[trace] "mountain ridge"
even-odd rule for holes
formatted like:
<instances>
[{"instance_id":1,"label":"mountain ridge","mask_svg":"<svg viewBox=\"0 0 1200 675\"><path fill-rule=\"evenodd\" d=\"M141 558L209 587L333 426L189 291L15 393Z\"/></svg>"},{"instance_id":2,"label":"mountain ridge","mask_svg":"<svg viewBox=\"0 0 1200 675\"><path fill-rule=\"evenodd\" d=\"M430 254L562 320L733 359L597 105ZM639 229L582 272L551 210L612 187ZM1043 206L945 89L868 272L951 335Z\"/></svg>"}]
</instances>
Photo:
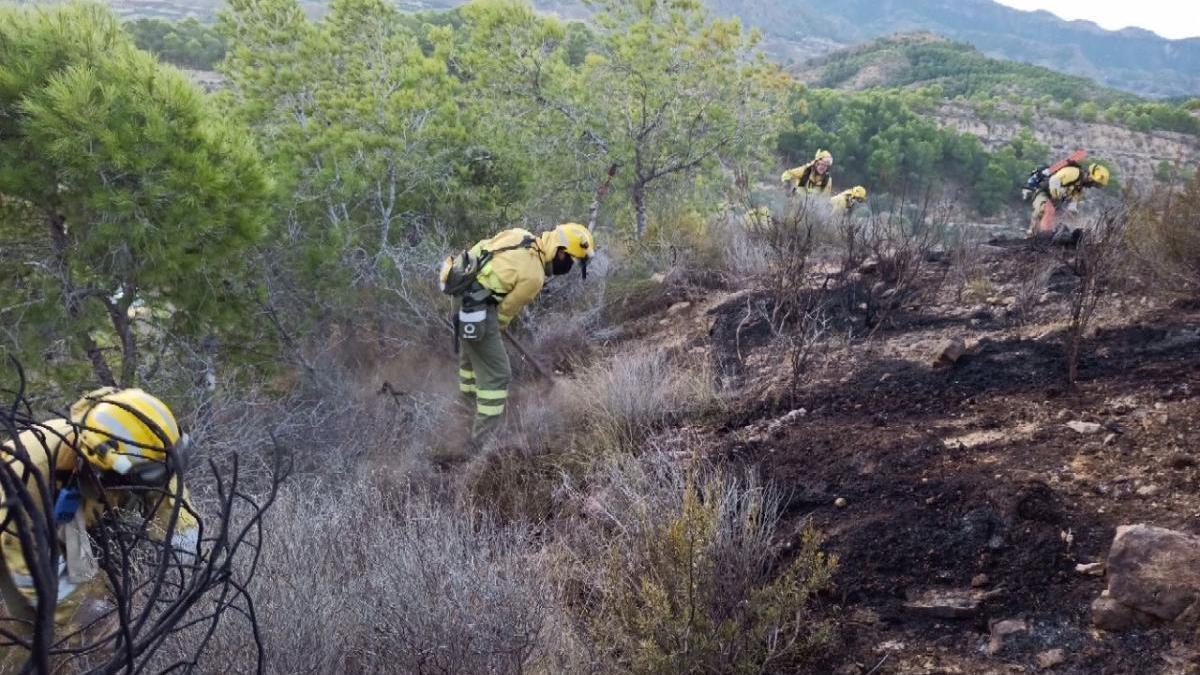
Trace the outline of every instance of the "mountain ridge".
<instances>
[{"instance_id":1,"label":"mountain ridge","mask_svg":"<svg viewBox=\"0 0 1200 675\"><path fill-rule=\"evenodd\" d=\"M1152 98L1184 97L1200 94L1200 38L1169 39L1142 28L1132 27L1111 31L1087 20L1064 20L1045 10L1028 11L1015 9L989 0L843 0L836 9L816 8L800 0L765 3L754 0L704 0L718 15L740 18L745 25L760 27L772 52L782 60L800 63L850 45L901 32L928 31L970 44L986 55L1048 67L1059 72L1086 77L1102 84ZM212 17L221 3L214 0L107 0L122 17L160 16L165 18ZM587 11L579 0L532 0L537 9L567 17L582 17ZM404 10L440 10L465 4L460 0L406 0L395 3ZM301 4L309 11L318 12L325 3L315 0L304 0Z\"/></svg>"}]
</instances>

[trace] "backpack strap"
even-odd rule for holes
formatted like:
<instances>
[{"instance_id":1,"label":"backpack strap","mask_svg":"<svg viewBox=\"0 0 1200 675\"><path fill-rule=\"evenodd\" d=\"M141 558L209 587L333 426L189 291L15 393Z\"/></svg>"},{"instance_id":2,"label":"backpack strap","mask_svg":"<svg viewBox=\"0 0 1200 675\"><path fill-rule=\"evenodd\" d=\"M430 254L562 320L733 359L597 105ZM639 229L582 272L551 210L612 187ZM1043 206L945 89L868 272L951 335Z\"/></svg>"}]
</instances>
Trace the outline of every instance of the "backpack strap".
<instances>
[{"instance_id":1,"label":"backpack strap","mask_svg":"<svg viewBox=\"0 0 1200 675\"><path fill-rule=\"evenodd\" d=\"M537 238L527 234L519 243L512 245L498 248L494 250L481 249L476 259L475 276L478 276L497 254L520 249L531 249ZM466 292L476 302L483 302L487 296L496 297L503 297L504 294L500 294L488 289L478 282L477 277Z\"/></svg>"},{"instance_id":2,"label":"backpack strap","mask_svg":"<svg viewBox=\"0 0 1200 675\"><path fill-rule=\"evenodd\" d=\"M798 186L806 190L809 188L809 183L813 170L813 163L809 163L805 168L799 179Z\"/></svg>"},{"instance_id":3,"label":"backpack strap","mask_svg":"<svg viewBox=\"0 0 1200 675\"><path fill-rule=\"evenodd\" d=\"M530 248L537 239L531 235L527 235L517 244L508 246L489 251L485 249L480 251L480 259L484 258L485 256L489 259L496 254L519 249Z\"/></svg>"}]
</instances>

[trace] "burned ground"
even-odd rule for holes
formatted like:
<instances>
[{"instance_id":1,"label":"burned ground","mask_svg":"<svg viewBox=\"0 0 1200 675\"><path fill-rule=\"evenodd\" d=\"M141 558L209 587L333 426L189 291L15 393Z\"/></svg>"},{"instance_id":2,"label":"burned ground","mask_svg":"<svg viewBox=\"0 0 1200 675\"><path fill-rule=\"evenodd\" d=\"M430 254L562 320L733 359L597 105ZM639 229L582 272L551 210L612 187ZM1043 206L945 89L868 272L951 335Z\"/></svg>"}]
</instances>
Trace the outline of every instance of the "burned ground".
<instances>
[{"instance_id":1,"label":"burned ground","mask_svg":"<svg viewBox=\"0 0 1200 675\"><path fill-rule=\"evenodd\" d=\"M844 618L839 644L811 672L865 673L886 657L878 672L977 673L1035 670L1038 652L1062 647L1068 660L1055 671L1075 673L1194 672L1196 633L1164 627L1121 636L1094 632L1088 606L1103 590L1104 580L1075 572L1075 564L1103 560L1117 525L1140 522L1192 530L1200 516L1200 471L1196 451L1200 401L1200 313L1194 305L1158 306L1135 297L1108 298L1106 312L1086 341L1077 387L1065 385L1061 322L1072 280L1059 252L992 245L984 264L998 296L1011 292L1038 268L1044 269L1042 295L1034 310L1017 322L1001 303L972 306L953 302L932 268L926 276L923 300L901 308L886 327L851 338L845 350L813 370L794 396L761 395L771 375L772 341L768 330L747 325L744 296L715 309L709 346L716 367L736 370L748 392L719 431L718 456L750 466L792 492L788 516L794 534L808 521L828 534L828 548L842 559L829 609ZM932 589L972 589L987 597L969 617L951 620L926 616L904 607L910 595ZM992 655L986 649L990 623L1011 618L1025 619L1032 629ZM947 336L965 340L967 351L951 368L935 369L928 362L929 345ZM1068 421L1098 422L1100 431L1084 435L1067 426ZM803 409L769 429L770 421Z\"/></svg>"}]
</instances>

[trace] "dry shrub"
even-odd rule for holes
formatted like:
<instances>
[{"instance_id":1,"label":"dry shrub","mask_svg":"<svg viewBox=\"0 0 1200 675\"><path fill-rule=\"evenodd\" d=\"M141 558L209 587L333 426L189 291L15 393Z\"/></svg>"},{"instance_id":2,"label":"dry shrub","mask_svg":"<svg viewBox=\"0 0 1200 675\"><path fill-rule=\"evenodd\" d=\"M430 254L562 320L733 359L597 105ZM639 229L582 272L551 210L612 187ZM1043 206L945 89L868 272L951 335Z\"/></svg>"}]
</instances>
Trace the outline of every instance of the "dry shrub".
<instances>
[{"instance_id":1,"label":"dry shrub","mask_svg":"<svg viewBox=\"0 0 1200 675\"><path fill-rule=\"evenodd\" d=\"M876 262L880 281L869 295L867 305L867 324L877 330L889 322L894 312L918 291L920 279L938 250L942 249L946 240L949 206L945 204L935 204L927 201L916 207L908 207L901 203L892 211L873 216L864 235L865 244Z\"/></svg>"},{"instance_id":2,"label":"dry shrub","mask_svg":"<svg viewBox=\"0 0 1200 675\"><path fill-rule=\"evenodd\" d=\"M947 277L954 290L956 302L961 303L971 295L990 294L990 289L979 289L977 285L980 281L987 281L986 275L981 277L980 271L983 260L981 244L982 236L961 226L948 251L949 264L947 270Z\"/></svg>"},{"instance_id":3,"label":"dry shrub","mask_svg":"<svg viewBox=\"0 0 1200 675\"><path fill-rule=\"evenodd\" d=\"M995 295L998 289L986 272L976 272L968 278L962 288L958 293L960 300L973 303L978 303L983 302Z\"/></svg>"},{"instance_id":4,"label":"dry shrub","mask_svg":"<svg viewBox=\"0 0 1200 675\"><path fill-rule=\"evenodd\" d=\"M1018 280L1013 295L1015 302L1008 310L1009 319L1017 325L1022 325L1028 322L1033 318L1036 308L1050 287L1053 276L1061 267L1061 263L1056 259L1043 261Z\"/></svg>"},{"instance_id":5,"label":"dry shrub","mask_svg":"<svg viewBox=\"0 0 1200 675\"><path fill-rule=\"evenodd\" d=\"M386 455L390 464L417 471L428 448L445 437L445 422L457 400L448 366L444 393L390 384L384 387L375 374L362 374L326 358L314 359L315 367L281 394L255 385L243 388L221 387L203 394L183 420L206 457L221 460L236 455L242 457L251 476L254 472L254 457L277 442L291 452L297 473L327 476L351 473L359 462L373 453Z\"/></svg>"},{"instance_id":6,"label":"dry shrub","mask_svg":"<svg viewBox=\"0 0 1200 675\"><path fill-rule=\"evenodd\" d=\"M1099 308L1121 282L1129 261L1125 233L1129 214L1124 207L1106 209L1093 220L1076 246L1072 267L1078 280L1075 289L1070 295L1068 325L1063 337L1067 381L1071 386L1076 383L1084 336Z\"/></svg>"},{"instance_id":7,"label":"dry shrub","mask_svg":"<svg viewBox=\"0 0 1200 675\"><path fill-rule=\"evenodd\" d=\"M557 495L565 480L581 479L596 463L611 455L634 453L648 436L689 419L695 419L717 409L721 402L705 362L678 356L672 358L663 350L639 349L619 354L578 371L572 379L560 379L552 390L513 406L510 421L515 430L513 442L505 443L469 471L466 480L469 493L476 502L507 518L540 522L549 519L559 502Z\"/></svg>"},{"instance_id":8,"label":"dry shrub","mask_svg":"<svg viewBox=\"0 0 1200 675\"><path fill-rule=\"evenodd\" d=\"M765 276L770 272L767 252L763 243L752 234L757 218L762 218L765 214L762 210L744 214L733 212L725 213L712 225L711 230L720 246L720 269L732 279L744 281Z\"/></svg>"},{"instance_id":9,"label":"dry shrub","mask_svg":"<svg viewBox=\"0 0 1200 675\"><path fill-rule=\"evenodd\" d=\"M558 409L552 413L571 426L565 430L575 438L575 447L594 455L603 450L632 451L652 432L665 428L685 418L699 416L711 410L719 403L713 381L703 360L691 361L682 357L671 358L664 350L639 348L587 369L576 378L564 383L555 397Z\"/></svg>"},{"instance_id":10,"label":"dry shrub","mask_svg":"<svg viewBox=\"0 0 1200 675\"><path fill-rule=\"evenodd\" d=\"M1128 240L1140 261L1150 269L1161 288L1170 293L1193 297L1200 293L1200 173L1196 174L1181 193L1162 187L1149 197L1139 201L1133 208Z\"/></svg>"},{"instance_id":11,"label":"dry shrub","mask_svg":"<svg viewBox=\"0 0 1200 675\"><path fill-rule=\"evenodd\" d=\"M794 559L784 563L772 542L780 520L781 493L749 478L741 481L720 470L684 469L665 455L653 453L639 460L627 456L609 461L591 477L591 494L580 496L592 525L574 530L566 545L574 574L575 609L594 650L605 658L608 671L643 673L754 673L792 669L830 638L831 626L815 617L810 606L814 594L828 586L837 560L820 552L821 536L807 529Z\"/></svg>"},{"instance_id":12,"label":"dry shrub","mask_svg":"<svg viewBox=\"0 0 1200 675\"><path fill-rule=\"evenodd\" d=\"M829 236L835 226L826 200L819 197L798 197L770 212L762 208L747 211L744 221L745 228L764 250L768 273L763 279L772 296L773 317L770 322L772 326L783 326L791 315L811 310L807 301L808 275L810 259L820 240Z\"/></svg>"},{"instance_id":13,"label":"dry shrub","mask_svg":"<svg viewBox=\"0 0 1200 675\"><path fill-rule=\"evenodd\" d=\"M542 367L569 374L589 362L594 353L592 340L600 332L597 311L575 312L540 312L535 322L528 322L529 338L520 337ZM519 372L520 358L514 360L514 370Z\"/></svg>"},{"instance_id":14,"label":"dry shrub","mask_svg":"<svg viewBox=\"0 0 1200 675\"><path fill-rule=\"evenodd\" d=\"M455 509L409 494L380 480L361 479L335 492L315 483L286 490L268 522L259 571L252 591L267 652L267 673L324 672L503 673L580 671L571 659L574 648L557 611L555 589L531 552L536 550L528 530L500 525L479 511ZM239 657L252 647L245 633L230 630L218 633L201 667L204 672L242 672L251 665Z\"/></svg>"}]
</instances>

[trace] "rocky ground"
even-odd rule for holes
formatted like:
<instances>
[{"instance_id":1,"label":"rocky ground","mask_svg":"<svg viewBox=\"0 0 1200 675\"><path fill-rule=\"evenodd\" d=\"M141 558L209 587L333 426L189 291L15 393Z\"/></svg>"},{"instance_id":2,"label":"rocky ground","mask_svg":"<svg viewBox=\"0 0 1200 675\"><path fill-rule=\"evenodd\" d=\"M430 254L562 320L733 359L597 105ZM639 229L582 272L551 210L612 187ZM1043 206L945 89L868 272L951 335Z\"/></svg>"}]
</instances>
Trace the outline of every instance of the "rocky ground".
<instances>
[{"instance_id":1,"label":"rocky ground","mask_svg":"<svg viewBox=\"0 0 1200 675\"><path fill-rule=\"evenodd\" d=\"M1141 523L1197 534L1200 527L1200 305L1157 301L1131 293L1106 295L1085 341L1077 387L1065 385L1062 337L1074 282L1067 254L1014 241L992 241L973 262L970 283L952 283L952 262L935 256L886 320L871 332L852 298L834 305L832 329L794 392L782 384L788 371L777 340L752 310L763 294L687 290L671 284L635 313L646 317L628 328L629 334L709 355L715 368L738 393L723 424L698 432L714 458L751 465L792 491L788 520L795 534L809 521L828 534L828 548L841 557L836 589L826 601L842 623L837 644L812 673L1200 673L1200 641L1194 618L1168 622L1137 613L1133 630L1105 631L1094 626L1092 606L1106 588L1105 564L1118 526ZM1200 580L1168 580L1146 593L1184 608L1200 599Z\"/></svg>"}]
</instances>

